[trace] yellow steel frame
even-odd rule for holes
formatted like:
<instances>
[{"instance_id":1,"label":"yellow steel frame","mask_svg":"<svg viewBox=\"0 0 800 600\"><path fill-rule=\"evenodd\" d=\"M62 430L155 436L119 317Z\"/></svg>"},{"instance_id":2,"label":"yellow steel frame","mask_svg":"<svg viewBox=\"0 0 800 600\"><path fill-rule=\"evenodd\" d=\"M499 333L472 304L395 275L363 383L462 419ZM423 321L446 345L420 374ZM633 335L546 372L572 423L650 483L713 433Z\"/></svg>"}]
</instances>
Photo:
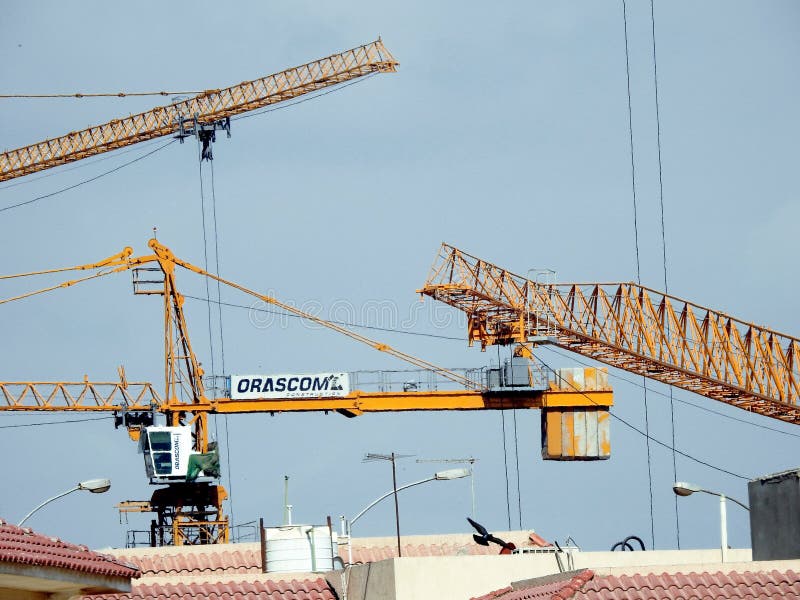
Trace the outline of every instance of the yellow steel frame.
<instances>
[{"instance_id":1,"label":"yellow steel frame","mask_svg":"<svg viewBox=\"0 0 800 600\"><path fill-rule=\"evenodd\" d=\"M153 239L148 244L155 254L135 257L129 248L101 262L58 270L80 270L102 267L107 274L157 263L163 278L156 289L139 290L135 293L163 295L164 317L164 368L165 390L162 399L150 383L128 383L121 369L119 382L0 382L0 410L101 411L145 411L154 408L168 415L171 424L176 425L189 414L195 427L197 450L203 452L207 449L207 414L214 413L337 411L350 416L371 412L437 410L475 410L569 406L612 406L613 400L611 390L580 392L557 389L519 393L497 393L482 389L478 383L457 373L406 353L286 304L271 296L260 294L241 285L217 276L175 256L170 249ZM239 400L228 398L208 398L203 383L203 371L192 348L183 308L184 298L177 289L176 266L225 284L296 315L322 325L418 367L436 372L460 385L464 389L454 390L392 392L366 392L357 390L343 398L324 398Z\"/></svg>"},{"instance_id":2,"label":"yellow steel frame","mask_svg":"<svg viewBox=\"0 0 800 600\"><path fill-rule=\"evenodd\" d=\"M135 293L163 295L165 395L161 399L150 383L128 383L121 368L119 382L0 382L0 410L101 411L146 411L155 408L166 415L172 425L187 423L195 427L195 450L205 452L208 447L208 413L228 414L264 412L336 411L350 417L369 412L436 410L472 410L593 406L608 407L612 405L612 392L608 390L581 392L556 389L507 393L484 390L475 382L459 374L408 354L288 305L273 297L257 293L177 258L169 249L154 239L149 242L153 255L133 257L130 247L98 263L35 273L51 273L75 270L102 269L95 277L156 263L164 281L142 281L138 283L159 286L148 289L134 286ZM191 346L183 307L184 297L178 292L175 271L178 266L232 287L303 318L324 326L423 369L429 369L461 385L464 389L451 391L367 392L355 391L343 398L325 398L237 400L229 398L208 399L203 383L203 371ZM191 486L157 490L150 502L128 502L119 507L124 512L158 512L160 526L170 526L174 544L186 543L192 531L211 536L216 541L228 541L228 519L223 515L222 502L227 494L222 486L210 486L202 492ZM21 295L17 299L75 284L84 278ZM207 520L209 506L215 518Z\"/></svg>"},{"instance_id":3,"label":"yellow steel frame","mask_svg":"<svg viewBox=\"0 0 800 600\"><path fill-rule=\"evenodd\" d=\"M547 342L622 369L757 413L792 423L800 423L800 343L798 339L633 283L540 284L470 255L454 247L443 244L424 287L419 292L464 311L468 318L469 342L478 341L482 345L534 342Z\"/></svg>"},{"instance_id":4,"label":"yellow steel frame","mask_svg":"<svg viewBox=\"0 0 800 600\"><path fill-rule=\"evenodd\" d=\"M192 98L75 132L0 154L0 182L148 140L178 133L182 124L209 123L284 101L373 73L395 72L399 64L380 40L268 76L222 89L206 91Z\"/></svg>"},{"instance_id":5,"label":"yellow steel frame","mask_svg":"<svg viewBox=\"0 0 800 600\"><path fill-rule=\"evenodd\" d=\"M219 398L204 406L197 407L173 404L170 409L175 411L201 410L221 414L231 414L265 412L294 412L335 411L350 416L357 416L365 413L411 411L494 410L525 408L596 406L608 407L613 405L613 395L611 389L577 393L573 391L562 390L529 391L513 393L497 393L473 390L449 390L394 392L375 392L355 391L342 398L322 398L237 400L228 398Z\"/></svg>"},{"instance_id":6,"label":"yellow steel frame","mask_svg":"<svg viewBox=\"0 0 800 600\"><path fill-rule=\"evenodd\" d=\"M80 382L0 382L0 410L9 411L118 411L122 410L145 411L161 406L162 402L152 384L145 382L91 382L87 380Z\"/></svg>"}]
</instances>

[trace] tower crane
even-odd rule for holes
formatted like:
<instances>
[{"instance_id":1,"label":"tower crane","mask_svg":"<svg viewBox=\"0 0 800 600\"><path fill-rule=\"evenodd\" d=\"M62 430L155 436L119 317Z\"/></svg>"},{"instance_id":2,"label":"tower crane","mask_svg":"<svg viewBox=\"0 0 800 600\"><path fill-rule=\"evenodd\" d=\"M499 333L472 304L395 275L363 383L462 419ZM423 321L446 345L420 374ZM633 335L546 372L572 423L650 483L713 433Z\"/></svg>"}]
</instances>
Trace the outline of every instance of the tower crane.
<instances>
[{"instance_id":1,"label":"tower crane","mask_svg":"<svg viewBox=\"0 0 800 600\"><path fill-rule=\"evenodd\" d=\"M0 279L73 271L92 271L87 275L3 300L0 304L67 287L123 271L132 271L134 294L161 296L164 319L164 390L162 395L148 382L128 382L123 368L117 382L46 382L0 381L0 411L30 411L113 412L117 426L126 426L131 437L140 443L150 484L167 486L156 489L150 501L126 501L119 505L122 512L153 512L156 516L151 531L152 545L224 543L229 540L229 525L222 506L228 494L219 480L218 456L208 432L208 415L270 412L335 411L349 417L371 412L437 410L470 410L536 408L548 414L547 424L555 413L572 424L583 418L582 429L575 425L576 434L565 443L566 452L556 452L549 458L593 460L609 458L607 412L614 399L601 370L568 369L557 378L536 376L526 362L486 370L481 378L470 377L438 366L286 304L275 297L259 293L207 271L174 255L170 249L153 238L148 244L153 253L134 257L131 247L96 263L9 276ZM350 388L348 374L307 375L282 377L230 375L229 392L221 397L209 397L204 384L202 368L191 343L184 309L184 297L177 289L177 271L192 272L248 294L265 303L335 331L420 368L438 374L456 385L456 389L384 391L370 392ZM564 382L585 381L578 391ZM159 413L167 424L156 424Z\"/></svg>"},{"instance_id":2,"label":"tower crane","mask_svg":"<svg viewBox=\"0 0 800 600\"><path fill-rule=\"evenodd\" d=\"M102 124L6 152L0 154L0 182L19 177L141 142L169 135L176 135L182 141L187 135L197 135L203 146L203 158L210 158L210 144L219 130L225 130L230 136L230 117L278 103L371 74L396 72L398 63L380 39L373 42L261 78L220 89L207 90L197 96Z\"/></svg>"},{"instance_id":3,"label":"tower crane","mask_svg":"<svg viewBox=\"0 0 800 600\"><path fill-rule=\"evenodd\" d=\"M470 344L478 341L483 349L491 345L520 344L518 353L529 354L532 345L547 343L624 370L656 380L752 412L791 423L800 424L800 341L796 338L634 283L579 283L545 284L532 281L443 243L426 282L419 292L465 312L468 319L468 337Z\"/></svg>"}]
</instances>

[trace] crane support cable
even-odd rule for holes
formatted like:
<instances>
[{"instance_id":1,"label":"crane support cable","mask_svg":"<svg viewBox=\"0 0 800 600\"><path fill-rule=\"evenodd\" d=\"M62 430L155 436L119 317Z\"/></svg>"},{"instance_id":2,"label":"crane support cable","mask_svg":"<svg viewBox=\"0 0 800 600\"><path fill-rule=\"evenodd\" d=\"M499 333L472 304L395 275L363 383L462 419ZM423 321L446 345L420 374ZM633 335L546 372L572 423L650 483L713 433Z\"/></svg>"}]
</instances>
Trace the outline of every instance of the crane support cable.
<instances>
[{"instance_id":1,"label":"crane support cable","mask_svg":"<svg viewBox=\"0 0 800 600\"><path fill-rule=\"evenodd\" d=\"M103 124L0 154L0 181L8 180L148 140L174 134L183 136L199 125L216 123L236 115L279 103L373 73L395 72L399 64L379 39L370 43L265 77L218 90L211 90L193 97Z\"/></svg>"},{"instance_id":2,"label":"crane support cable","mask_svg":"<svg viewBox=\"0 0 800 600\"><path fill-rule=\"evenodd\" d=\"M118 97L120 98L131 97L156 96L172 96L192 94L195 95L202 93L209 94L220 90L206 90L202 92L194 90L188 91L166 91L144 92L87 92L65 93L37 94L0 94L0 99L39 99L72 98L78 99L89 98Z\"/></svg>"},{"instance_id":3,"label":"crane support cable","mask_svg":"<svg viewBox=\"0 0 800 600\"><path fill-rule=\"evenodd\" d=\"M0 280L3 280L23 277L72 271L97 269L118 264L132 255L133 251L131 247L125 247L122 251L103 260L95 263L66 267L44 270L16 274L4 275L0 275Z\"/></svg>"},{"instance_id":4,"label":"crane support cable","mask_svg":"<svg viewBox=\"0 0 800 600\"><path fill-rule=\"evenodd\" d=\"M159 244L157 240L151 240L149 244L161 261L166 261L182 267L187 270L203 276L257 298L262 301L305 319L328 328L394 357L409 363L419 368L433 371L452 381L469 389L480 389L480 385L468 378L424 360L396 349L386 344L369 338L330 321L303 311L280 301L274 297L258 293L241 285L218 276L192 264L175 257L169 249Z\"/></svg>"},{"instance_id":5,"label":"crane support cable","mask_svg":"<svg viewBox=\"0 0 800 600\"><path fill-rule=\"evenodd\" d=\"M67 288L80 283L95 279L111 274L127 270L130 268L128 263L114 268L89 275L85 277L66 281L57 284L4 299L0 299L0 304L4 304L63 288Z\"/></svg>"}]
</instances>

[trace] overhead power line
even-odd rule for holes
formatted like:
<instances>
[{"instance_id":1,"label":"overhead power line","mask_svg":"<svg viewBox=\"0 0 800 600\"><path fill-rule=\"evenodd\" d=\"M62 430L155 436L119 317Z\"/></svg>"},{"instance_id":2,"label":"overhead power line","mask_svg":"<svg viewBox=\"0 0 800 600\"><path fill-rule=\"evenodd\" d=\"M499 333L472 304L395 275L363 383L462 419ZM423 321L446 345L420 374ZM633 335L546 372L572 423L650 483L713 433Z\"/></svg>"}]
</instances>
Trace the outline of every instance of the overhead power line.
<instances>
[{"instance_id":1,"label":"overhead power line","mask_svg":"<svg viewBox=\"0 0 800 600\"><path fill-rule=\"evenodd\" d=\"M54 421L50 421L31 423L4 425L0 425L0 429L4 429L19 428L40 426L47 425L54 425L70 423L77 423L104 420L112 418L114 417L110 415L105 416L89 418Z\"/></svg>"},{"instance_id":2,"label":"overhead power line","mask_svg":"<svg viewBox=\"0 0 800 600\"><path fill-rule=\"evenodd\" d=\"M339 325L349 327L382 331L407 335L417 336L463 342L466 338L460 337L411 331L400 329L362 324L346 321L335 320L329 319L330 322ZM251 306L221 301L209 300L201 297L184 294L183 297L204 302L216 303L225 306L253 311L261 313L279 315L302 320L304 317L290 313L278 310L258 308Z\"/></svg>"},{"instance_id":3,"label":"overhead power line","mask_svg":"<svg viewBox=\"0 0 800 600\"><path fill-rule=\"evenodd\" d=\"M687 405L714 415L741 423L747 425L763 429L788 436L800 438L800 434L793 433L773 427L739 418L689 401L684 399L674 398L669 394L664 393L654 389L648 388L648 392L667 398L673 398L675 402ZM592 366L590 363L576 359L573 355L558 351L551 347L548 350L560 356L568 358L574 362L588 367ZM642 388L642 384L614 373L609 373L609 377L625 382L631 385Z\"/></svg>"},{"instance_id":4,"label":"overhead power line","mask_svg":"<svg viewBox=\"0 0 800 600\"><path fill-rule=\"evenodd\" d=\"M752 477L745 476L715 465L694 456L686 452L673 447L669 444L651 436L622 417L609 410L609 415L622 423L635 432L648 438L648 440L669 450L674 451L678 454L693 461L718 471L741 479L748 480L752 479ZM569 383L570 387L576 392L582 395L593 404L599 407L600 405L589 395L582 390L578 389L574 384ZM538 357L538 361L551 372L556 373L554 369Z\"/></svg>"},{"instance_id":5,"label":"overhead power line","mask_svg":"<svg viewBox=\"0 0 800 600\"><path fill-rule=\"evenodd\" d=\"M636 266L637 284L641 285L641 275L639 245L638 218L636 183L635 156L632 117L631 84L629 45L627 13L627 6L626 1L622 0L624 32L624 39L627 93L628 127L630 150L630 165L633 207L633 218ZM649 427L649 415L646 381L643 377L643 397L648 480L649 486L649 499L651 534L651 546L655 548L654 502L652 466Z\"/></svg>"},{"instance_id":6,"label":"overhead power line","mask_svg":"<svg viewBox=\"0 0 800 600\"><path fill-rule=\"evenodd\" d=\"M173 139L168 142L130 161L95 176L58 190L36 197L32 199L0 208L0 212L3 212L31 204L54 196L67 191L74 189L83 185L99 179L120 170L154 154L164 149L176 141L176 139Z\"/></svg>"},{"instance_id":7,"label":"overhead power line","mask_svg":"<svg viewBox=\"0 0 800 600\"><path fill-rule=\"evenodd\" d=\"M27 184L78 169L89 167L104 161L118 158L120 156L133 152L142 151L143 147L151 146L161 141L159 137L145 142L141 142L135 146L117 150L109 154L83 159L68 166L63 165L61 167L35 177L31 176L27 176L16 180L7 181L0 184L0 191Z\"/></svg>"}]
</instances>

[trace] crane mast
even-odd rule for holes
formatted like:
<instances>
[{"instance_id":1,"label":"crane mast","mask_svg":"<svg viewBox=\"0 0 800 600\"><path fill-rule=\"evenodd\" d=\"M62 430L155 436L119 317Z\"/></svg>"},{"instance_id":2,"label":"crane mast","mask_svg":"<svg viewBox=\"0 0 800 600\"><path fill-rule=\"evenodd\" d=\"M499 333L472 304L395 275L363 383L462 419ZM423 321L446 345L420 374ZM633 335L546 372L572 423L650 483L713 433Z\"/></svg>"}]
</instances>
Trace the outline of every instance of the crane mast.
<instances>
[{"instance_id":1,"label":"crane mast","mask_svg":"<svg viewBox=\"0 0 800 600\"><path fill-rule=\"evenodd\" d=\"M180 137L200 132L213 136L215 128L230 130L230 117L278 103L370 74L395 72L399 64L379 39L370 43L264 77L222 89L208 90L194 97L74 132L0 154L0 182L12 179L155 138L176 134Z\"/></svg>"},{"instance_id":2,"label":"crane mast","mask_svg":"<svg viewBox=\"0 0 800 600\"><path fill-rule=\"evenodd\" d=\"M581 370L579 380L593 379L595 383L576 390L563 383L568 374L554 378L534 378L529 371L513 382L504 368L490 369L485 380L475 379L440 367L265 295L209 272L175 256L171 250L153 238L149 243L152 254L133 257L130 247L100 262L21 275L100 269L99 273L7 299L17 300L67 287L96 277L131 270L134 294L162 296L163 308L164 393L161 397L150 383L129 383L122 368L119 382L13 382L0 382L0 411L107 411L115 413L115 424L126 426L131 438L140 442L151 483L168 485L156 490L149 501L124 501L118 506L122 512L153 512L156 516L151 533L151 543L176 545L222 543L229 540L229 524L222 505L228 494L213 474L190 480L185 461L180 470L170 468L179 458L171 453L174 443L181 447L181 461L214 454L208 431L208 414L225 414L334 411L351 418L365 413L407 411L541 409L543 426L551 431L543 456L559 460L599 460L610 457L606 411L613 403L613 395L602 374L593 369ZM227 396L208 398L203 382L203 371L193 349L184 312L184 296L177 290L176 267L211 279L335 331L449 381L459 389L352 391L337 397L264 397L246 398ZM165 415L167 426L155 425L156 412ZM567 420L569 431L561 432ZM594 416L594 431L590 422Z\"/></svg>"},{"instance_id":3,"label":"crane mast","mask_svg":"<svg viewBox=\"0 0 800 600\"><path fill-rule=\"evenodd\" d=\"M792 423L800 423L800 340L705 307L632 283L588 283L540 284L518 275L443 243L424 287L418 292L466 312L469 342L479 342L484 349L489 345L519 343L548 343L616 367L759 414Z\"/></svg>"}]
</instances>

